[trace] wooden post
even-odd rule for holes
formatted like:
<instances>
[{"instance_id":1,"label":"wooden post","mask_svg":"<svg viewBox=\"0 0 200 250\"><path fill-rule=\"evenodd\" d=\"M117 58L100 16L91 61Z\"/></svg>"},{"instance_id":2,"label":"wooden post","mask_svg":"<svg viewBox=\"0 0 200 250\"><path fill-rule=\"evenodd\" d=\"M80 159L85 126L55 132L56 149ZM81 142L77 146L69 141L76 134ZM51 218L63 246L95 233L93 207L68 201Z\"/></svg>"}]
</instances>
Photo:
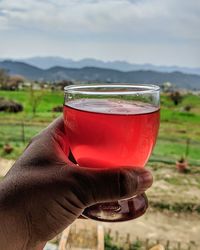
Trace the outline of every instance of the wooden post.
<instances>
[{"instance_id":1,"label":"wooden post","mask_svg":"<svg viewBox=\"0 0 200 250\"><path fill-rule=\"evenodd\" d=\"M97 230L97 238L98 242L97 240L98 247L97 245L97 250L104 250L104 229L102 225L98 225Z\"/></svg>"},{"instance_id":2,"label":"wooden post","mask_svg":"<svg viewBox=\"0 0 200 250\"><path fill-rule=\"evenodd\" d=\"M170 242L168 239L166 245L166 250L169 250Z\"/></svg>"},{"instance_id":3,"label":"wooden post","mask_svg":"<svg viewBox=\"0 0 200 250\"><path fill-rule=\"evenodd\" d=\"M178 242L177 247L178 250L181 250L181 242Z\"/></svg>"},{"instance_id":4,"label":"wooden post","mask_svg":"<svg viewBox=\"0 0 200 250\"><path fill-rule=\"evenodd\" d=\"M149 239L146 239L145 244L145 246L146 250L149 250Z\"/></svg>"},{"instance_id":5,"label":"wooden post","mask_svg":"<svg viewBox=\"0 0 200 250\"><path fill-rule=\"evenodd\" d=\"M130 244L130 234L128 232L126 238L126 243Z\"/></svg>"},{"instance_id":6,"label":"wooden post","mask_svg":"<svg viewBox=\"0 0 200 250\"><path fill-rule=\"evenodd\" d=\"M119 234L117 230L115 233L115 241L118 242Z\"/></svg>"},{"instance_id":7,"label":"wooden post","mask_svg":"<svg viewBox=\"0 0 200 250\"><path fill-rule=\"evenodd\" d=\"M111 235L111 229L109 227L107 234L110 235Z\"/></svg>"},{"instance_id":8,"label":"wooden post","mask_svg":"<svg viewBox=\"0 0 200 250\"><path fill-rule=\"evenodd\" d=\"M58 250L66 250L66 247L69 234L70 230L70 227L67 228L63 231L59 245Z\"/></svg>"},{"instance_id":9,"label":"wooden post","mask_svg":"<svg viewBox=\"0 0 200 250\"><path fill-rule=\"evenodd\" d=\"M22 135L21 133L22 138L22 142L25 143L25 135L24 122L22 120L21 127L22 131L21 129Z\"/></svg>"}]
</instances>

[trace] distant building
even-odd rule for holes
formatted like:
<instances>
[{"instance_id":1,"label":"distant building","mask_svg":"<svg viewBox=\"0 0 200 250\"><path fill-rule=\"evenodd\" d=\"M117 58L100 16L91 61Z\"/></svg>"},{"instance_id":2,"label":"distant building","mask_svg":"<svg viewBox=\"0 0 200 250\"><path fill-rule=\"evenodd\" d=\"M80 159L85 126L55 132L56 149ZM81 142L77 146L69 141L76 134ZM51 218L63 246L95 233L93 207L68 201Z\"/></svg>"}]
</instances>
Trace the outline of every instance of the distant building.
<instances>
[{"instance_id":1,"label":"distant building","mask_svg":"<svg viewBox=\"0 0 200 250\"><path fill-rule=\"evenodd\" d=\"M174 85L170 82L164 82L161 86L161 90L162 88L163 92L167 93L175 91L176 87L175 85Z\"/></svg>"}]
</instances>

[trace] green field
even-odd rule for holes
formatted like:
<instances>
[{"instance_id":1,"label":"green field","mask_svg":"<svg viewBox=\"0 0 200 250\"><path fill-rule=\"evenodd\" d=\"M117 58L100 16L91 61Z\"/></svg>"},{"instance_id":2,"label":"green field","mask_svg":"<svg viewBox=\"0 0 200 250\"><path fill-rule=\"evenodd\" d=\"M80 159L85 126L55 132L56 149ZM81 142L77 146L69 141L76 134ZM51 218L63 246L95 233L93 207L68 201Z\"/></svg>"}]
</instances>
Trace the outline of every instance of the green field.
<instances>
[{"instance_id":1,"label":"green field","mask_svg":"<svg viewBox=\"0 0 200 250\"><path fill-rule=\"evenodd\" d=\"M199 130L200 122L200 96L189 94L185 95L181 103L177 106L175 106L168 96L163 94L161 97L161 123L158 141L151 159L153 161L173 162L185 154L186 144L188 137L190 141L188 159L193 165L200 165L200 128ZM16 114L3 112L0 113L0 156L7 158L17 158L20 154L28 141L51 121L61 114L52 112L52 108L63 104L63 95L62 91L55 91L46 90L37 92L41 97L41 101L38 105L37 111L35 115L32 112L30 97L30 92L26 91L0 91L0 97L2 97L19 102L24 105L24 111ZM4 143L9 143L14 147L14 151L10 154L5 154L3 150ZM184 111L184 106L191 105L191 111Z\"/></svg>"}]
</instances>

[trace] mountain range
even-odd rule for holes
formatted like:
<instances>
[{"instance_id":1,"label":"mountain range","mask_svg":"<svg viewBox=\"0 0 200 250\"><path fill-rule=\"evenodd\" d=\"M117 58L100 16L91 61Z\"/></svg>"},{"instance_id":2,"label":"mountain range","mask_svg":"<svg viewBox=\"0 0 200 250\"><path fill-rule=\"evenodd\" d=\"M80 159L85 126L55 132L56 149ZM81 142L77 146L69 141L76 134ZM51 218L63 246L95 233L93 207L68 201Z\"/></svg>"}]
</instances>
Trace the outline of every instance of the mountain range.
<instances>
[{"instance_id":1,"label":"mountain range","mask_svg":"<svg viewBox=\"0 0 200 250\"><path fill-rule=\"evenodd\" d=\"M113 69L93 67L73 68L69 68L58 66L53 67L46 69L42 69L38 67L33 66L23 62L14 61L8 60L0 62L0 68L6 69L11 75L21 75L31 80L48 81L54 82L66 79L74 81L93 82L111 82L128 83L155 84L161 84L168 81L180 88L196 89L200 89L200 75L190 74L186 74L178 71L172 72L160 72L149 70L140 70L122 71Z\"/></svg>"},{"instance_id":2,"label":"mountain range","mask_svg":"<svg viewBox=\"0 0 200 250\"><path fill-rule=\"evenodd\" d=\"M81 60L75 60L59 57L52 57L48 56L50 57L34 57L22 59L16 59L16 61L23 62L42 69L48 69L52 67L59 66L69 68L74 68L93 67L111 69L123 71L129 71L146 70L162 72L168 72L168 73L176 71L189 74L196 74L200 75L200 68L178 67L180 66L160 66L149 64L135 64L124 61L106 61L98 60L90 58L86 58Z\"/></svg>"}]
</instances>

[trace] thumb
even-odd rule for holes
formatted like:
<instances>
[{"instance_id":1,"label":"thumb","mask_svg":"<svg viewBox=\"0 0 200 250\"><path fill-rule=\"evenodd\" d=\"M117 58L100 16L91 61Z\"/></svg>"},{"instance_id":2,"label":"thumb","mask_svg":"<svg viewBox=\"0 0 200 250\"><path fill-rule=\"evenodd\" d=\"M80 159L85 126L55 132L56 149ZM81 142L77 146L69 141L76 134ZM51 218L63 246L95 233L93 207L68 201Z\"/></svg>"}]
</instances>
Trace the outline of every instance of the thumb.
<instances>
[{"instance_id":1,"label":"thumb","mask_svg":"<svg viewBox=\"0 0 200 250\"><path fill-rule=\"evenodd\" d=\"M73 177L73 190L76 195L81 202L86 207L99 202L114 201L122 199L129 198L137 194L141 194L148 188L152 185L153 179L151 173L147 170L143 168L130 168L108 169L94 169L72 166L71 168L73 169L71 173Z\"/></svg>"}]
</instances>

